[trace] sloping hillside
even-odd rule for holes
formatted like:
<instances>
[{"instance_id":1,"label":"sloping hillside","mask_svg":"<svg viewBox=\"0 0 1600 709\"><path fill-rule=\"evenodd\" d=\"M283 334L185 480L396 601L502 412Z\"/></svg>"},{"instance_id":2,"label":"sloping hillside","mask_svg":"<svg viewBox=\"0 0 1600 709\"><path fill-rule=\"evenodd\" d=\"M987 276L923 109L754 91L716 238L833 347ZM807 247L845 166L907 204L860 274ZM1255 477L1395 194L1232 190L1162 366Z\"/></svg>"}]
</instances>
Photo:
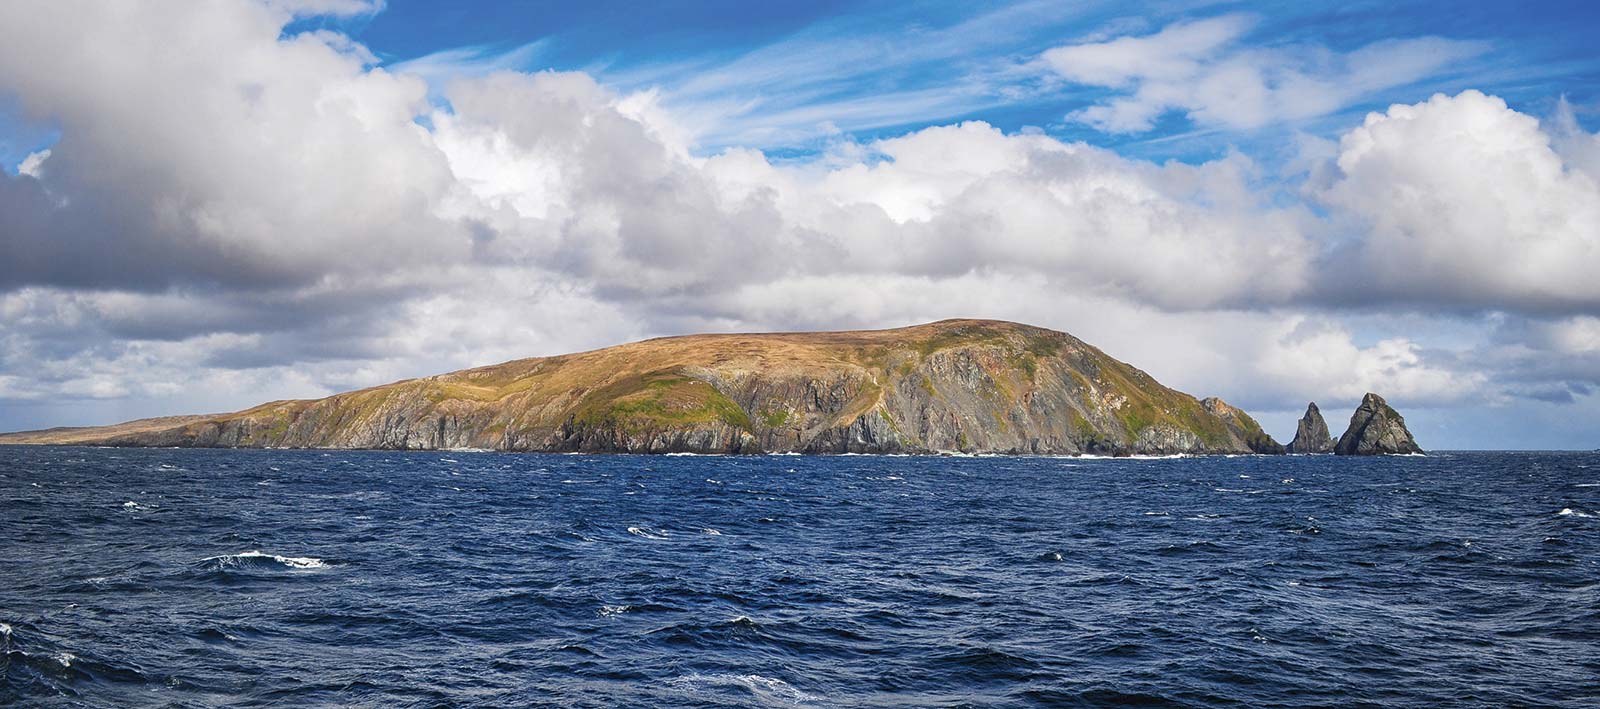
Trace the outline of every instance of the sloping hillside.
<instances>
[{"instance_id":1,"label":"sloping hillside","mask_svg":"<svg viewBox=\"0 0 1600 709\"><path fill-rule=\"evenodd\" d=\"M147 420L107 427L66 429L0 435L0 443L160 446L421 449L472 448L525 451L702 452L974 452L1064 454L1132 454L1282 452L1249 416L1217 399L1201 400L1158 384L1152 377L1065 333L1000 321L950 320L899 329L845 332L700 335L655 339L570 355L519 360L308 400L278 401L231 414Z\"/></svg>"}]
</instances>

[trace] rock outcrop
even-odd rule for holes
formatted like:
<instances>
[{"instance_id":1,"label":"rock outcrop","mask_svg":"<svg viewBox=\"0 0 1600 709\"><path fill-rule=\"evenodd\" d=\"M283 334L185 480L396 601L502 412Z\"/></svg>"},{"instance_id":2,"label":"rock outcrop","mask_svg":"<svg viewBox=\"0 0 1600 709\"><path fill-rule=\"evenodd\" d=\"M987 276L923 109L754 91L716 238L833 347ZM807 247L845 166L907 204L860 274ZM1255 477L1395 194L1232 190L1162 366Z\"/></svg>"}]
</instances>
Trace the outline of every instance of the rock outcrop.
<instances>
[{"instance_id":1,"label":"rock outcrop","mask_svg":"<svg viewBox=\"0 0 1600 709\"><path fill-rule=\"evenodd\" d=\"M1386 403L1383 398L1373 393L1367 393L1352 416L1349 427L1341 437L1335 447L1334 452L1339 455L1371 455L1416 454L1423 452L1405 425L1403 417Z\"/></svg>"},{"instance_id":2,"label":"rock outcrop","mask_svg":"<svg viewBox=\"0 0 1600 709\"><path fill-rule=\"evenodd\" d=\"M1335 443L1332 439L1328 428L1315 402L1310 402L1303 417L1299 420L1295 436L1286 448L1286 452L1293 454L1326 454L1334 452Z\"/></svg>"},{"instance_id":3,"label":"rock outcrop","mask_svg":"<svg viewBox=\"0 0 1600 709\"><path fill-rule=\"evenodd\" d=\"M1228 404L1219 398L1209 397L1200 402L1212 413L1227 423L1232 434L1245 442L1246 446L1254 453L1276 455L1285 453L1285 447L1277 442L1268 435L1255 420L1243 411Z\"/></svg>"},{"instance_id":4,"label":"rock outcrop","mask_svg":"<svg viewBox=\"0 0 1600 709\"><path fill-rule=\"evenodd\" d=\"M999 321L953 320L899 329L851 332L702 335L656 339L576 354L520 360L309 400L273 402L232 414L141 421L118 426L0 435L0 443L78 444L148 446L424 449L473 448L520 451L756 453L941 452L1052 454L1138 454L1282 452L1249 416L1217 399L1201 402L1065 333Z\"/></svg>"}]
</instances>

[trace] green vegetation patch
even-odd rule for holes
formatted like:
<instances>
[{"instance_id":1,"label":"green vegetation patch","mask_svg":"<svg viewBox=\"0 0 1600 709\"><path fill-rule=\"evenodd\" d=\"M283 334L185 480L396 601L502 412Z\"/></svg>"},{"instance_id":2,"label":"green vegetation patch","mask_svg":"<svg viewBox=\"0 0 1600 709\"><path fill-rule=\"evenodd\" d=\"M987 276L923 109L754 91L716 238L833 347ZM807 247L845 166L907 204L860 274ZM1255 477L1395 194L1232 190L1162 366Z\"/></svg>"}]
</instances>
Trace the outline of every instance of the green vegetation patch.
<instances>
[{"instance_id":1,"label":"green vegetation patch","mask_svg":"<svg viewBox=\"0 0 1600 709\"><path fill-rule=\"evenodd\" d=\"M1124 397L1126 401L1115 413L1130 435L1136 437L1140 431L1157 424L1165 424L1193 432L1209 447L1225 446L1230 436L1226 423L1219 417L1212 415L1194 398L1161 386L1145 375L1124 364L1116 363L1100 370L1108 386L1102 387Z\"/></svg>"},{"instance_id":2,"label":"green vegetation patch","mask_svg":"<svg viewBox=\"0 0 1600 709\"><path fill-rule=\"evenodd\" d=\"M725 423L745 431L751 431L752 423L747 413L733 401L706 382L671 371L659 371L629 377L591 392L576 408L574 416L578 422L594 426L610 423L629 433L717 422Z\"/></svg>"},{"instance_id":3,"label":"green vegetation patch","mask_svg":"<svg viewBox=\"0 0 1600 709\"><path fill-rule=\"evenodd\" d=\"M788 409L784 408L772 409L762 411L761 416L763 423L769 428L778 428L783 426L788 423L791 413Z\"/></svg>"},{"instance_id":4,"label":"green vegetation patch","mask_svg":"<svg viewBox=\"0 0 1600 709\"><path fill-rule=\"evenodd\" d=\"M939 351L959 346L987 342L1001 344L1004 340L1004 333L988 328L974 325L944 330L926 339L916 343L916 349L925 358Z\"/></svg>"},{"instance_id":5,"label":"green vegetation patch","mask_svg":"<svg viewBox=\"0 0 1600 709\"><path fill-rule=\"evenodd\" d=\"M1063 344L1058 337L1042 334L1029 335L1025 348L1027 352L1038 358L1048 358L1058 356Z\"/></svg>"}]
</instances>

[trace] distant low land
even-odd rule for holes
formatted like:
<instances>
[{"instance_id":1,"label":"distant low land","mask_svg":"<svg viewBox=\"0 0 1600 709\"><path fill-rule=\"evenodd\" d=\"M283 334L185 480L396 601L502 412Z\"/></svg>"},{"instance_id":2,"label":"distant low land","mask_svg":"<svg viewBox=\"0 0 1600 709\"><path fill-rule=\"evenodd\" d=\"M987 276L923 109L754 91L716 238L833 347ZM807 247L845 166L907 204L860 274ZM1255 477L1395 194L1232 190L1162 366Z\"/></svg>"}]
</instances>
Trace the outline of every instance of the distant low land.
<instances>
[{"instance_id":1,"label":"distant low land","mask_svg":"<svg viewBox=\"0 0 1600 709\"><path fill-rule=\"evenodd\" d=\"M1164 386L1149 375L1066 333L1015 323L985 320L948 320L911 327L873 331L698 335L654 339L576 354L519 360L307 400L275 401L236 413L147 419L115 425L0 434L0 444L433 450L470 448L509 451L662 453L989 453L1070 455L1275 454L1286 450L1243 411L1215 398L1200 399ZM1355 454L1420 452L1400 417L1380 397L1369 395L1336 445L1312 405L1290 450Z\"/></svg>"}]
</instances>

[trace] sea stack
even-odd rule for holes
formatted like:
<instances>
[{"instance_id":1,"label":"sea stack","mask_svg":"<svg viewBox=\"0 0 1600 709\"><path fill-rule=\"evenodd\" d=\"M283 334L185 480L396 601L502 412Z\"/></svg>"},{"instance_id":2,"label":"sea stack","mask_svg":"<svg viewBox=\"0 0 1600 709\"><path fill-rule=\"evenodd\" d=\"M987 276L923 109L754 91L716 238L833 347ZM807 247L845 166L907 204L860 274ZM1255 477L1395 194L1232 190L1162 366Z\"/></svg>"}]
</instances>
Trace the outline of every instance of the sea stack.
<instances>
[{"instance_id":1,"label":"sea stack","mask_svg":"<svg viewBox=\"0 0 1600 709\"><path fill-rule=\"evenodd\" d=\"M1382 397L1369 392L1364 397L1361 403L1352 416L1349 427L1336 444L1334 451L1336 455L1374 455L1419 454L1423 452L1406 427L1403 417L1386 403Z\"/></svg>"},{"instance_id":2,"label":"sea stack","mask_svg":"<svg viewBox=\"0 0 1600 709\"><path fill-rule=\"evenodd\" d=\"M1310 402L1304 416L1299 420L1296 433L1286 450L1292 454L1326 454L1334 452L1335 443L1332 439L1327 426L1315 402Z\"/></svg>"}]
</instances>

